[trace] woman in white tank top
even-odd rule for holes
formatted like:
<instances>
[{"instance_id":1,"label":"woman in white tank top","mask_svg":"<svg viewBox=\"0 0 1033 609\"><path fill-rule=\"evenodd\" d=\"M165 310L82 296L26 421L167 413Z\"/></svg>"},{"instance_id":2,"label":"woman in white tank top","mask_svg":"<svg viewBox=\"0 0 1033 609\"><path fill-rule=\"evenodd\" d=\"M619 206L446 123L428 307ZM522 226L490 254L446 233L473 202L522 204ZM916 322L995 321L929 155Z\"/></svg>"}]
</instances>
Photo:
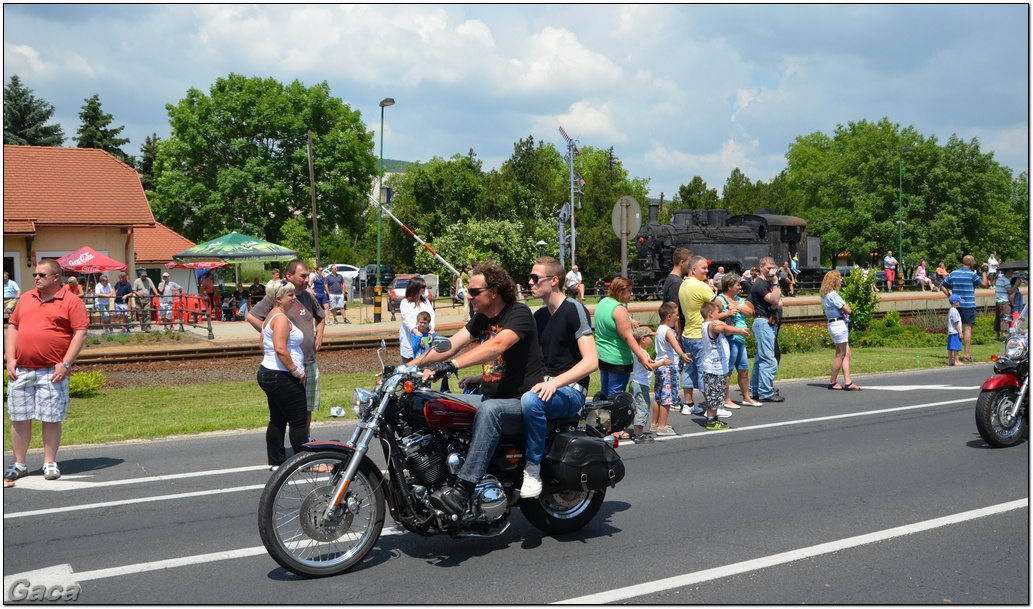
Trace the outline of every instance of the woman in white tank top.
<instances>
[{"instance_id":1,"label":"woman in white tank top","mask_svg":"<svg viewBox=\"0 0 1033 609\"><path fill-rule=\"evenodd\" d=\"M289 436L292 447L297 454L308 438L307 406L304 382L305 376L301 346L304 334L286 317L296 299L295 288L291 283L285 283L277 288L273 297L276 304L265 319L262 328L263 359L258 372L258 383L266 394L270 413L270 421L266 431L267 459L271 469L275 469L286 459L284 441L288 424L290 428Z\"/></svg>"}]
</instances>

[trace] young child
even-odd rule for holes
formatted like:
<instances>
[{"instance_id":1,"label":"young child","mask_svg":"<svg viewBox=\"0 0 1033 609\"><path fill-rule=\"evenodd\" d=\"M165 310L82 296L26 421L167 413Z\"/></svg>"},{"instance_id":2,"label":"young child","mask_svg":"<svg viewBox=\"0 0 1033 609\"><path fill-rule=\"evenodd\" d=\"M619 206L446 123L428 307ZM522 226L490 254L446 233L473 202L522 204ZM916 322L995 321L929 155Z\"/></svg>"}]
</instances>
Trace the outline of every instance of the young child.
<instances>
[{"instance_id":1,"label":"young child","mask_svg":"<svg viewBox=\"0 0 1033 609\"><path fill-rule=\"evenodd\" d=\"M691 362L691 357L682 350L675 328L678 322L679 308L675 302L664 302L657 311L661 321L656 334L654 343L656 356L659 362L666 362L655 369L655 401L657 406L653 419L657 436L677 435L667 422L671 408L679 408L680 399L679 374L681 367L685 364Z\"/></svg>"},{"instance_id":2,"label":"young child","mask_svg":"<svg viewBox=\"0 0 1033 609\"><path fill-rule=\"evenodd\" d=\"M962 329L962 321L958 308L962 299L956 294L952 294L949 298L950 308L948 314L947 326L948 334L947 346L949 357L948 365L953 366L957 365L960 352L962 348L962 343L960 337L960 333Z\"/></svg>"},{"instance_id":3,"label":"young child","mask_svg":"<svg viewBox=\"0 0 1033 609\"><path fill-rule=\"evenodd\" d=\"M645 366L635 358L632 377L629 386L630 392L634 400L636 410L633 425L633 433L632 440L636 443L650 442L654 441L652 434L645 432L646 421L655 420L655 414L651 415L651 407L654 406L650 386L653 371L668 362L664 360L650 360L649 367ZM643 350L647 349L655 334L648 326L643 325L633 330L633 337ZM670 434L662 434L657 431L657 435L672 435ZM650 432L655 431L651 425Z\"/></svg>"},{"instance_id":4,"label":"young child","mask_svg":"<svg viewBox=\"0 0 1033 609\"><path fill-rule=\"evenodd\" d=\"M701 328L704 339L702 361L699 365L703 378L703 390L707 418L705 429L709 431L728 429L728 425L717 417L717 410L724 404L729 372L729 345L726 336L737 335L747 337L749 333L746 328L737 328L720 321L719 316L721 305L713 301L702 304L700 312L705 321Z\"/></svg>"},{"instance_id":5,"label":"young child","mask_svg":"<svg viewBox=\"0 0 1033 609\"><path fill-rule=\"evenodd\" d=\"M430 332L431 315L425 311L421 311L417 316L417 324L415 330L410 337L414 360L429 349L436 334Z\"/></svg>"}]
</instances>

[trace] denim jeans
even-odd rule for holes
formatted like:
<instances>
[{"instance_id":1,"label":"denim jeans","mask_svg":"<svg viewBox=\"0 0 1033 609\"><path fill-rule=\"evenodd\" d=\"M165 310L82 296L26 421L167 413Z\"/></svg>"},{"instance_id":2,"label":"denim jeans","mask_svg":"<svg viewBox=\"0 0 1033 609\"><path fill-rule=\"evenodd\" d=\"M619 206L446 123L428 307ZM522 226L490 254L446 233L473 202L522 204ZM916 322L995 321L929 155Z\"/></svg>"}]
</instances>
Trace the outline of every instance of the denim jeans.
<instances>
[{"instance_id":1,"label":"denim jeans","mask_svg":"<svg viewBox=\"0 0 1033 609\"><path fill-rule=\"evenodd\" d=\"M692 362L685 365L682 371L682 387L686 389L695 388L702 392L704 387L702 374L699 372L698 363L702 360L704 343L703 338L695 339L690 339L683 336L679 338L681 344L682 350L690 355Z\"/></svg>"},{"instance_id":2,"label":"denim jeans","mask_svg":"<svg viewBox=\"0 0 1033 609\"><path fill-rule=\"evenodd\" d=\"M620 392L626 391L628 383L631 377L631 373L609 372L600 367L599 369L601 386L601 390L605 395L610 396Z\"/></svg>"},{"instance_id":3,"label":"denim jeans","mask_svg":"<svg viewBox=\"0 0 1033 609\"><path fill-rule=\"evenodd\" d=\"M524 433L523 413L520 398L504 399L482 399L481 395L465 394L454 394L450 397L472 405L476 407L472 440L465 462L458 475L459 479L475 484L479 483L486 472L501 435L520 435Z\"/></svg>"},{"instance_id":4,"label":"denim jeans","mask_svg":"<svg viewBox=\"0 0 1033 609\"><path fill-rule=\"evenodd\" d=\"M752 331L757 348L757 352L750 381L750 394L759 398L766 398L774 395L774 379L777 372L778 362L775 356L775 346L777 327L769 325L767 318L759 317L754 320Z\"/></svg>"},{"instance_id":5,"label":"denim jeans","mask_svg":"<svg viewBox=\"0 0 1033 609\"><path fill-rule=\"evenodd\" d=\"M567 385L558 389L548 402L543 402L538 395L531 391L526 392L521 398L521 402L526 438L525 461L530 465L539 465L544 454L547 425L547 419L556 419L577 416L585 405L585 396Z\"/></svg>"},{"instance_id":6,"label":"denim jeans","mask_svg":"<svg viewBox=\"0 0 1033 609\"><path fill-rule=\"evenodd\" d=\"M288 424L290 428L289 436L291 445L296 454L308 440L307 403L305 386L288 372L275 370L260 366L257 376L258 384L266 394L270 413L270 420L266 431L267 457L269 465L279 465L286 459L284 441Z\"/></svg>"}]
</instances>

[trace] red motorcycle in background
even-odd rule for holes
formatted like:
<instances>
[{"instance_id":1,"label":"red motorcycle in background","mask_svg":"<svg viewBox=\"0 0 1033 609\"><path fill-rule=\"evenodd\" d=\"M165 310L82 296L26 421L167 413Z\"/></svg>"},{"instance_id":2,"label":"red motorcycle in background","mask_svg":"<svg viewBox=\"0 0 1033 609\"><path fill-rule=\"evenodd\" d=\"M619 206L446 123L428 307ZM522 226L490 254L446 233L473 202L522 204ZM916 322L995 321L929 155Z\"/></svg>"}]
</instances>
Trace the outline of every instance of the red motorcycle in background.
<instances>
[{"instance_id":1,"label":"red motorcycle in background","mask_svg":"<svg viewBox=\"0 0 1033 609\"><path fill-rule=\"evenodd\" d=\"M1024 431L1028 427L1029 377L1029 342L1027 316L1028 304L1012 327L1002 354L991 356L994 363L994 375L983 382L976 406L975 415L977 428L982 438L992 447L999 448L1012 446L1019 442Z\"/></svg>"}]
</instances>

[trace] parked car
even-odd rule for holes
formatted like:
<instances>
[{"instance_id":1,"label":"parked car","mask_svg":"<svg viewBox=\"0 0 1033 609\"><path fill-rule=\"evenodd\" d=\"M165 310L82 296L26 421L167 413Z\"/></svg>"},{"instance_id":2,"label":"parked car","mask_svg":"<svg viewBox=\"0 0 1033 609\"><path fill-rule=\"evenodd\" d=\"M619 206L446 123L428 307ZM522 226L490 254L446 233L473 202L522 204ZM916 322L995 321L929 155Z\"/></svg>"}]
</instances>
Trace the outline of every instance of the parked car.
<instances>
[{"instance_id":1,"label":"parked car","mask_svg":"<svg viewBox=\"0 0 1033 609\"><path fill-rule=\"evenodd\" d=\"M406 288L410 279L417 275L411 274L403 274L395 276L389 285L387 293L389 299L388 306L388 312L400 312L400 302L405 298Z\"/></svg>"},{"instance_id":2,"label":"parked car","mask_svg":"<svg viewBox=\"0 0 1033 609\"><path fill-rule=\"evenodd\" d=\"M395 277L395 273L393 267L381 263L380 268L380 284L383 286L389 286ZM372 286L376 285L376 264L368 264L365 268L367 278L366 283L367 286Z\"/></svg>"},{"instance_id":3,"label":"parked car","mask_svg":"<svg viewBox=\"0 0 1033 609\"><path fill-rule=\"evenodd\" d=\"M359 268L353 265L338 263L325 264L322 272L324 277L330 274L330 266L333 265L337 267L338 274L342 275L351 279L352 283L355 283L359 274Z\"/></svg>"}]
</instances>

